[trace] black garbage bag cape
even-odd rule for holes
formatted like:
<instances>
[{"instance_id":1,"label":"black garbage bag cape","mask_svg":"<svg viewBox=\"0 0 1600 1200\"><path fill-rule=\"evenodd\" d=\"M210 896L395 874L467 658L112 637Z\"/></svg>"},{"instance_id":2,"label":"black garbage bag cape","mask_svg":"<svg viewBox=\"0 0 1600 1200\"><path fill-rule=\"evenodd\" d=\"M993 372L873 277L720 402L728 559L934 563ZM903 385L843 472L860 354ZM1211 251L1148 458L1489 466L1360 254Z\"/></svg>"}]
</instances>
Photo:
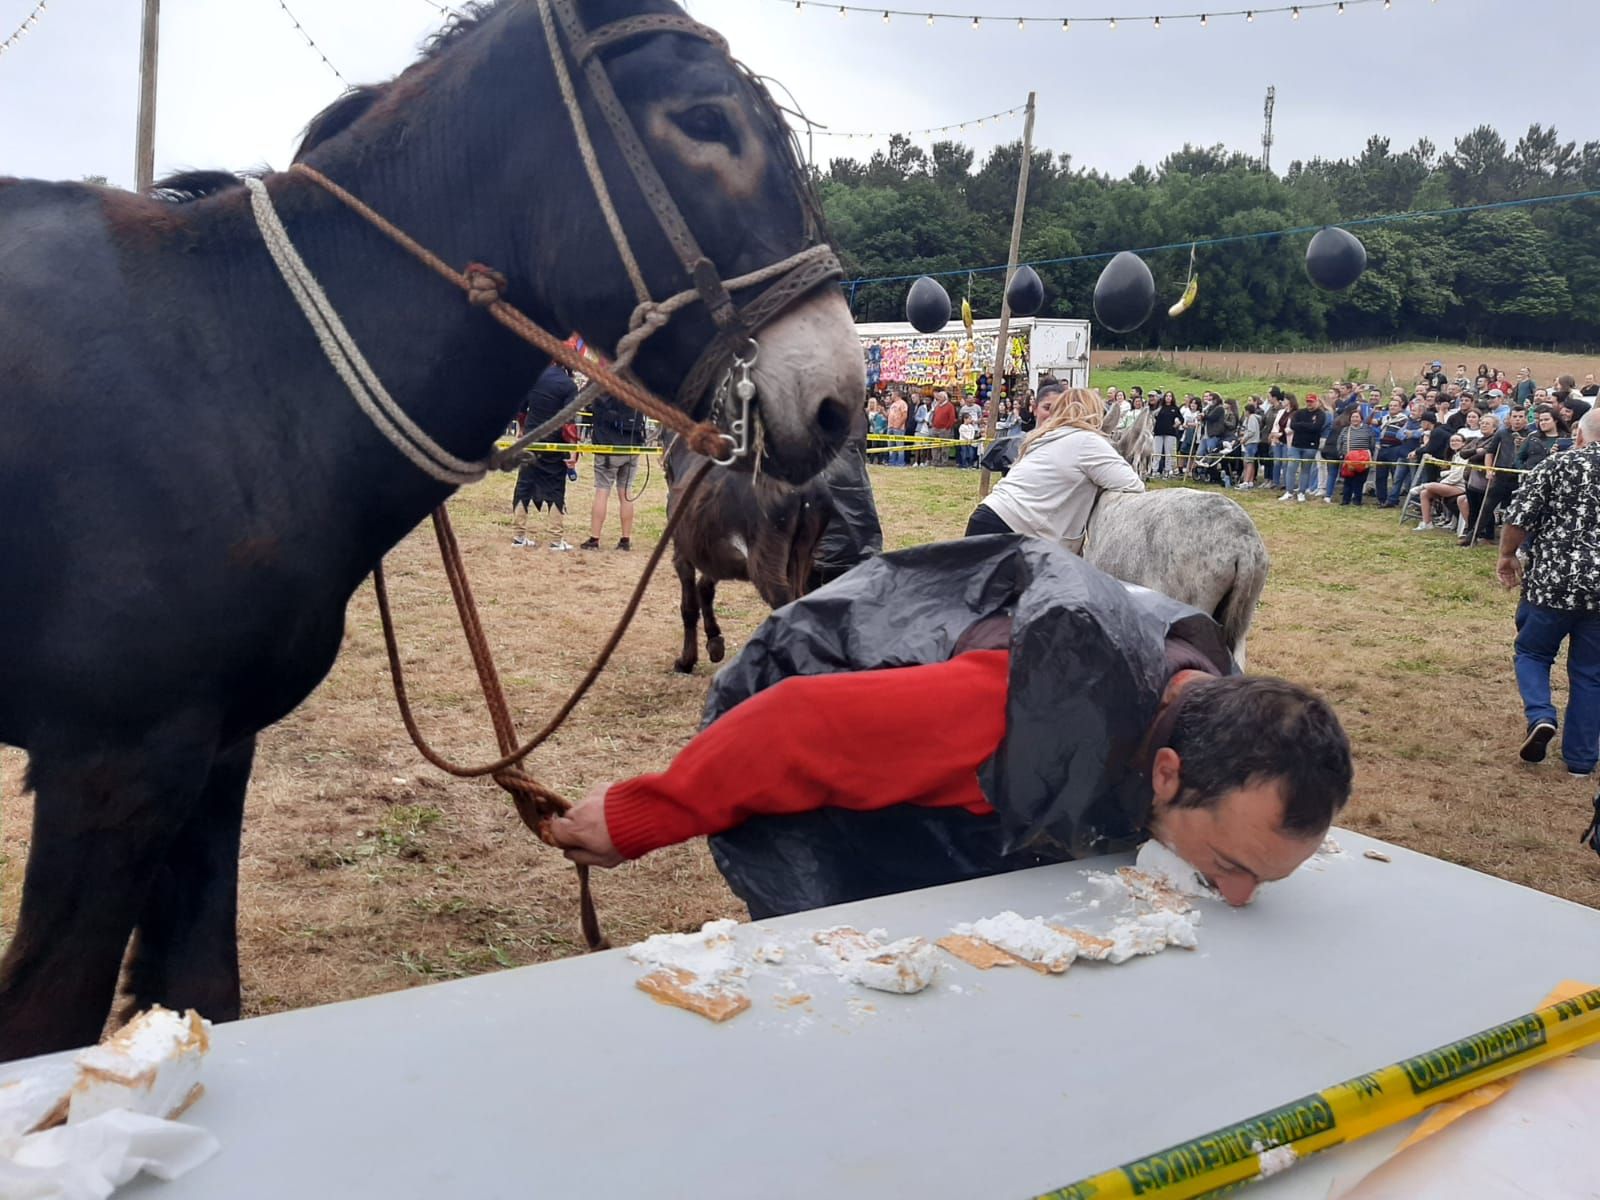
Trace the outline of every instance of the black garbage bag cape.
<instances>
[{"instance_id":1,"label":"black garbage bag cape","mask_svg":"<svg viewBox=\"0 0 1600 1200\"><path fill-rule=\"evenodd\" d=\"M977 777L993 816L900 804L870 813L826 808L803 814L759 817L710 839L714 860L756 919L1131 847L1139 839L1150 804L1149 783L1133 760L1168 679L1165 639L1175 636L1197 649L1226 674L1236 670L1217 626L1207 615L1159 594L1114 580L1056 544L1016 535L992 535L924 546L872 558L834 583L775 612L713 681L703 717L706 725L754 694L788 677L947 661L962 634L981 619L1004 615L1011 618L1006 734ZM934 754L941 720L958 720L961 714L884 713L884 743L909 738Z\"/></svg>"}]
</instances>

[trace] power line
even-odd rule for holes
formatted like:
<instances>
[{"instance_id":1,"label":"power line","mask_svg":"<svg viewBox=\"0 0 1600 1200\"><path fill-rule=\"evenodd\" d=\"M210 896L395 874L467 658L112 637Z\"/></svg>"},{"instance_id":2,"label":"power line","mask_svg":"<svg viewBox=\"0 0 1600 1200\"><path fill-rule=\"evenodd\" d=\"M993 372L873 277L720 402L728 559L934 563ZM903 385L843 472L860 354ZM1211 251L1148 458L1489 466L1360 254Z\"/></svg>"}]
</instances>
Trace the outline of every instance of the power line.
<instances>
[{"instance_id":1,"label":"power line","mask_svg":"<svg viewBox=\"0 0 1600 1200\"><path fill-rule=\"evenodd\" d=\"M1342 16L1348 8L1366 5L1380 5L1385 11L1393 7L1394 0L1317 0L1313 2L1227 10L1213 10L1137 15L1058 16L997 16L986 14L902 9L860 5L831 3L826 0L778 0L792 5L797 12L809 8L832 10L844 17L851 13L879 16L884 24L890 24L895 16L919 21L931 26L941 21L963 23L975 30L983 27L1013 24L1021 31L1035 25L1057 26L1065 32L1082 25L1102 25L1113 31L1121 24L1142 24L1156 30L1176 22L1197 21L1201 27L1207 27L1213 19L1229 17L1243 18L1246 23L1253 23L1258 16L1285 14L1297 22L1303 13L1325 9Z\"/></svg>"},{"instance_id":2,"label":"power line","mask_svg":"<svg viewBox=\"0 0 1600 1200\"><path fill-rule=\"evenodd\" d=\"M306 43L328 68L347 88L351 86L349 82L327 56L294 15L283 0L276 0L278 5L301 35Z\"/></svg>"},{"instance_id":3,"label":"power line","mask_svg":"<svg viewBox=\"0 0 1600 1200\"><path fill-rule=\"evenodd\" d=\"M1335 223L1341 227L1359 227L1520 207L1600 198L1600 188L1577 192L1430 210L1419 210L1340 221ZM1260 232L1178 242L1133 249L1133 253L1141 256L1175 250L1186 250L1314 233L1325 227L1322 223ZM913 280L926 275L936 277L967 275L1008 270L1007 263L986 266L878 277L862 277L841 282L853 292L860 286ZM1030 261L1026 264L1034 267L1051 266L1109 259L1121 251L1106 251L1064 257Z\"/></svg>"},{"instance_id":4,"label":"power line","mask_svg":"<svg viewBox=\"0 0 1600 1200\"><path fill-rule=\"evenodd\" d=\"M14 31L0 43L0 54L7 52L24 37L37 23L39 18L47 8L47 0L39 0L28 15Z\"/></svg>"},{"instance_id":5,"label":"power line","mask_svg":"<svg viewBox=\"0 0 1600 1200\"><path fill-rule=\"evenodd\" d=\"M989 121L997 121L1024 112L1027 106L1023 104L997 112L955 123L934 127L906 130L888 130L883 132L837 131L813 124L808 131L815 136L821 136L851 139L879 139L893 135L913 136L962 130L972 126L980 126Z\"/></svg>"}]
</instances>

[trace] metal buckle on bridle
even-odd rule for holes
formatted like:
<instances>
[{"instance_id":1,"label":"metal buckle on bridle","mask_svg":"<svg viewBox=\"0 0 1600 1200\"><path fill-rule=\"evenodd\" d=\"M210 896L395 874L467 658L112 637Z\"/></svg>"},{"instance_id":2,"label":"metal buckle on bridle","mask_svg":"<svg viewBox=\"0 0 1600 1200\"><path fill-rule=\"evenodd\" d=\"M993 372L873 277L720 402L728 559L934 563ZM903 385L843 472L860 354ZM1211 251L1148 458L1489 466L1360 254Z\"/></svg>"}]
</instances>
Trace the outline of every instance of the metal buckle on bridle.
<instances>
[{"instance_id":1,"label":"metal buckle on bridle","mask_svg":"<svg viewBox=\"0 0 1600 1200\"><path fill-rule=\"evenodd\" d=\"M731 365L718 387L712 410L712 420L720 427L725 426L725 434L731 447L725 457L716 457L710 460L719 466L729 467L749 454L751 435L751 406L758 390L750 372L759 355L759 345L754 338L747 340L746 354L735 353ZM738 402L738 416L728 419L729 395Z\"/></svg>"}]
</instances>

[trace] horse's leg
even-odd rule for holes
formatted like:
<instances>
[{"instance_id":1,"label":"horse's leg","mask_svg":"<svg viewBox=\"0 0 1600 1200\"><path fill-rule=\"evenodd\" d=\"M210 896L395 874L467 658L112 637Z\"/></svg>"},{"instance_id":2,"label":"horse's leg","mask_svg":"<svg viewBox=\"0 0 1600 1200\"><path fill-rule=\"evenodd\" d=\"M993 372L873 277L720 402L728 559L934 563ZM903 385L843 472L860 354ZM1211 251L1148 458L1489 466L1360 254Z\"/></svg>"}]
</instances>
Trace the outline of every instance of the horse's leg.
<instances>
[{"instance_id":1,"label":"horse's leg","mask_svg":"<svg viewBox=\"0 0 1600 1200\"><path fill-rule=\"evenodd\" d=\"M0 1061L90 1044L99 1039L112 1003L125 950L154 868L168 850L174 829L184 821L204 783L213 752L205 737L190 729L168 728L129 748L72 749L64 741L30 747L29 785L34 794L33 833L14 936L0 964Z\"/></svg>"},{"instance_id":2,"label":"horse's leg","mask_svg":"<svg viewBox=\"0 0 1600 1200\"><path fill-rule=\"evenodd\" d=\"M705 629L708 657L714 664L723 660L725 653L725 645L714 608L717 579L707 574L701 574L698 584L698 594L700 610Z\"/></svg>"},{"instance_id":3,"label":"horse's leg","mask_svg":"<svg viewBox=\"0 0 1600 1200\"><path fill-rule=\"evenodd\" d=\"M237 873L245 794L251 771L255 741L253 736L217 755L201 794L155 871L148 894L139 915L129 972L128 987L134 1012L158 1003L180 1012L191 1007L212 1021L236 1020L241 1009L237 944Z\"/></svg>"},{"instance_id":4,"label":"horse's leg","mask_svg":"<svg viewBox=\"0 0 1600 1200\"><path fill-rule=\"evenodd\" d=\"M684 630L683 646L680 655L674 664L674 670L683 673L692 673L698 657L697 627L700 615L695 584L695 568L684 555L676 554L674 560L674 568L680 583L680 609Z\"/></svg>"}]
</instances>

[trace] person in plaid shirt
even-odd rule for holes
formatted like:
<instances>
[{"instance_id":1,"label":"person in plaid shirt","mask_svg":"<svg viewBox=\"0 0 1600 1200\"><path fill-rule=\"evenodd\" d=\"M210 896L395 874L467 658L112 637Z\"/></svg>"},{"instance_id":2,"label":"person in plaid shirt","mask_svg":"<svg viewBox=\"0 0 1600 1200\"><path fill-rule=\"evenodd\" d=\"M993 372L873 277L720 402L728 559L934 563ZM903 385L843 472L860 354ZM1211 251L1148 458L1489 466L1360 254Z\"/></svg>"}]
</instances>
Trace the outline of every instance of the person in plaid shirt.
<instances>
[{"instance_id":1,"label":"person in plaid shirt","mask_svg":"<svg viewBox=\"0 0 1600 1200\"><path fill-rule=\"evenodd\" d=\"M1550 672L1563 639L1568 641L1569 700L1560 752L1571 775L1588 778L1600 757L1600 412L1586 414L1576 427L1574 450L1551 456L1526 478L1506 511L1497 575L1506 588L1521 587L1522 595L1516 618L1515 673L1529 726L1520 757L1527 762L1540 762L1558 729L1557 714L1551 698ZM1588 840L1600 840L1600 833L1592 824ZM1526 552L1526 570L1518 556L1519 548Z\"/></svg>"}]
</instances>

